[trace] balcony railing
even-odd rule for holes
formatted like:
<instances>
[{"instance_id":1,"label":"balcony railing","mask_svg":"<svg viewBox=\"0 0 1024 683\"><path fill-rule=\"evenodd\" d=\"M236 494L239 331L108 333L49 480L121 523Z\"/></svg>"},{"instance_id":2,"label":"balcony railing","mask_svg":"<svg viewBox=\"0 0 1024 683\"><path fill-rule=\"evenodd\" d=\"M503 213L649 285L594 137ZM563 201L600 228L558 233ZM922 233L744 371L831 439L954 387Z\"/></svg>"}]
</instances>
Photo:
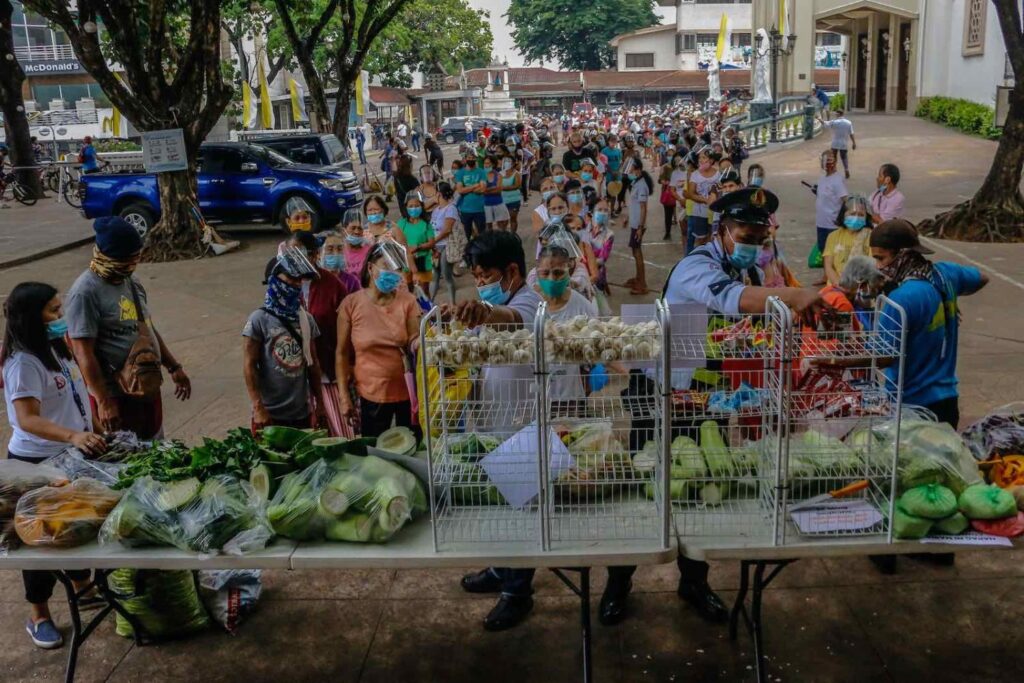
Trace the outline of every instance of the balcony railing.
<instances>
[{"instance_id":1,"label":"balcony railing","mask_svg":"<svg viewBox=\"0 0 1024 683\"><path fill-rule=\"evenodd\" d=\"M73 49L71 45L56 44L48 45L19 46L14 48L14 53L19 62L54 61L76 59Z\"/></svg>"}]
</instances>

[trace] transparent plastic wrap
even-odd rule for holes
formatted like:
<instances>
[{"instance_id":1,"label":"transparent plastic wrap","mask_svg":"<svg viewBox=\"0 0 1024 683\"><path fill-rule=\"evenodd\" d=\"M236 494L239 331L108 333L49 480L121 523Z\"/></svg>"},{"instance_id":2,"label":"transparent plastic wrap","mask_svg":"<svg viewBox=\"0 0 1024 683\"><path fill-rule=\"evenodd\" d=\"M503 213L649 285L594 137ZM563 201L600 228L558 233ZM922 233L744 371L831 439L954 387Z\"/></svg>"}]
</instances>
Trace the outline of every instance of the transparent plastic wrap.
<instances>
[{"instance_id":1,"label":"transparent plastic wrap","mask_svg":"<svg viewBox=\"0 0 1024 683\"><path fill-rule=\"evenodd\" d=\"M17 504L22 495L35 489L67 483L68 477L58 469L39 464L3 458L0 462L0 549L6 550L18 547L21 542L14 528L14 520Z\"/></svg>"},{"instance_id":2,"label":"transparent plastic wrap","mask_svg":"<svg viewBox=\"0 0 1024 683\"><path fill-rule=\"evenodd\" d=\"M1005 455L1024 455L1024 402L1015 402L996 409L963 430L962 435L965 442L977 460L982 461Z\"/></svg>"},{"instance_id":3,"label":"transparent plastic wrap","mask_svg":"<svg viewBox=\"0 0 1024 683\"><path fill-rule=\"evenodd\" d=\"M261 571L250 569L236 569L232 570L202 570L197 573L201 598L211 618L231 634L236 634L239 626L256 607L262 590Z\"/></svg>"},{"instance_id":4,"label":"transparent plastic wrap","mask_svg":"<svg viewBox=\"0 0 1024 683\"><path fill-rule=\"evenodd\" d=\"M94 480L111 487L117 482L120 470L125 466L117 463L105 462L87 459L78 449L72 447L67 449L59 454L43 461L41 465L53 467L61 471L71 480L86 478Z\"/></svg>"},{"instance_id":5,"label":"transparent plastic wrap","mask_svg":"<svg viewBox=\"0 0 1024 683\"><path fill-rule=\"evenodd\" d=\"M84 478L59 486L49 486L36 489L22 495L18 501L14 519L15 532L25 545L39 547L72 547L82 545L95 539L102 524L119 500L120 494L99 482Z\"/></svg>"},{"instance_id":6,"label":"transparent plastic wrap","mask_svg":"<svg viewBox=\"0 0 1024 683\"><path fill-rule=\"evenodd\" d=\"M195 479L164 483L146 477L136 480L110 515L100 532L100 543L119 542L126 546L161 545L173 546L183 550L202 553L244 554L264 548L274 534L265 517L264 503L250 484L227 475L221 475L210 478L201 484Z\"/></svg>"},{"instance_id":7,"label":"transparent plastic wrap","mask_svg":"<svg viewBox=\"0 0 1024 683\"><path fill-rule=\"evenodd\" d=\"M395 464L374 456L347 456L332 462L320 461L305 470L287 475L282 481L268 508L268 517L276 534L297 540L318 540L383 543L387 541L414 516L427 511L427 499L422 485L412 473Z\"/></svg>"},{"instance_id":8,"label":"transparent plastic wrap","mask_svg":"<svg viewBox=\"0 0 1024 683\"><path fill-rule=\"evenodd\" d=\"M143 636L155 639L170 639L192 634L207 629L210 625L209 617L199 597L193 572L186 570L167 571L152 570L119 569L112 572L108 579L109 588L119 596L118 601L122 608L137 620L143 631ZM116 619L116 633L123 637L132 637L134 631L131 623L118 612Z\"/></svg>"},{"instance_id":9,"label":"transparent plastic wrap","mask_svg":"<svg viewBox=\"0 0 1024 683\"><path fill-rule=\"evenodd\" d=\"M959 496L967 487L983 481L977 467L977 462L957 432L947 424L923 419L908 411L901 420L899 437L898 488L900 492L927 484L939 484L950 489ZM891 421L874 426L870 435L884 444L891 444L895 434L895 423ZM869 438L864 436L857 439Z\"/></svg>"},{"instance_id":10,"label":"transparent plastic wrap","mask_svg":"<svg viewBox=\"0 0 1024 683\"><path fill-rule=\"evenodd\" d=\"M601 421L570 425L555 426L556 431L572 456L574 465L559 475L556 492L574 498L593 499L599 487L621 487L627 483L636 484L633 480L632 460L628 449L616 434L611 421Z\"/></svg>"}]
</instances>

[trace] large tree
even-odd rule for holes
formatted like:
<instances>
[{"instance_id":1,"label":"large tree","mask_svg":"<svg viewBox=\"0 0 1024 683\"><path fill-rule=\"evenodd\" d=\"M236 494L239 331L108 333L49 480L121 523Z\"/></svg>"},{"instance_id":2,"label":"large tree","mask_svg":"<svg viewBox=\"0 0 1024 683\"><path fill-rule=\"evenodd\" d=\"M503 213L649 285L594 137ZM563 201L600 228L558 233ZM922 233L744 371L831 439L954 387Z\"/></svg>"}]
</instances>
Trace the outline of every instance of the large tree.
<instances>
[{"instance_id":1,"label":"large tree","mask_svg":"<svg viewBox=\"0 0 1024 683\"><path fill-rule=\"evenodd\" d=\"M35 166L35 160L31 143L29 126L23 100L22 89L26 76L14 53L14 41L12 29L13 4L8 0L0 0L0 111L3 115L5 132L13 166L20 167ZM42 194L38 174L31 170L25 170L19 174L19 179L37 195Z\"/></svg>"},{"instance_id":2,"label":"large tree","mask_svg":"<svg viewBox=\"0 0 1024 683\"><path fill-rule=\"evenodd\" d=\"M277 29L276 15L272 10L272 4L253 0L224 0L221 5L221 25L236 54L238 71L236 80L246 81L254 89L257 85L255 77L256 71L255 64L250 62L249 55L246 51L247 42L252 40L258 35L265 39ZM268 82L273 81L276 76L289 62L290 53L281 52L274 55L267 54L268 68L266 74Z\"/></svg>"},{"instance_id":3,"label":"large tree","mask_svg":"<svg viewBox=\"0 0 1024 683\"><path fill-rule=\"evenodd\" d=\"M1015 84L1009 95L1008 114L990 170L980 188L971 199L936 217L922 222L919 228L922 232L942 237L971 241L1024 241L1024 199L1020 191L1024 161L1024 33L1018 0L992 0L1014 75Z\"/></svg>"},{"instance_id":4,"label":"large tree","mask_svg":"<svg viewBox=\"0 0 1024 683\"><path fill-rule=\"evenodd\" d=\"M364 67L371 48L381 34L411 0L273 0L283 32L307 84L313 110L314 125L321 129L329 117L326 94L327 84L332 81L336 85L335 108L331 126L340 140L347 143L350 105L354 92L355 83ZM330 47L326 55L316 48L324 39Z\"/></svg>"},{"instance_id":5,"label":"large tree","mask_svg":"<svg viewBox=\"0 0 1024 683\"><path fill-rule=\"evenodd\" d=\"M394 21L388 26L373 46L366 61L365 70L380 78L383 86L411 88L414 72L427 72L439 63L449 73L455 73L461 65L470 68L486 66L490 60L493 44L488 11L471 8L465 0L413 0Z\"/></svg>"},{"instance_id":6,"label":"large tree","mask_svg":"<svg viewBox=\"0 0 1024 683\"><path fill-rule=\"evenodd\" d=\"M616 35L660 23L655 10L655 0L596 0L589 2L574 0L512 0L506 16L513 27L512 36L516 46L528 63L536 61L557 61L564 69L579 70L598 70L612 65L614 53L608 42Z\"/></svg>"},{"instance_id":7,"label":"large tree","mask_svg":"<svg viewBox=\"0 0 1024 683\"><path fill-rule=\"evenodd\" d=\"M188 170L158 174L161 218L147 235L143 258L158 261L198 256L204 252L199 226L192 220L189 208L197 203L195 167L200 146L232 98L232 87L224 76L221 49L221 0L77 0L77 12L73 12L67 0L24 0L24 4L61 28L67 35L80 63L99 85L115 107L140 131L182 128L188 160ZM110 65L118 64L118 77Z\"/></svg>"}]
</instances>

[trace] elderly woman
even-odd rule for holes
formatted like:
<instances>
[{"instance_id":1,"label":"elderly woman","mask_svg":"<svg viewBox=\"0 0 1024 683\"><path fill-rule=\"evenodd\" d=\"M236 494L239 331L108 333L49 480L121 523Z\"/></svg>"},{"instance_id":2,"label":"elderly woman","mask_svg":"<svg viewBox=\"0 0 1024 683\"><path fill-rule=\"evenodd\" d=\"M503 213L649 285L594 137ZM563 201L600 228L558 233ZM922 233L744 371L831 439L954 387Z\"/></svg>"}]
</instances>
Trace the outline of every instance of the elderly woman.
<instances>
[{"instance_id":1,"label":"elderly woman","mask_svg":"<svg viewBox=\"0 0 1024 683\"><path fill-rule=\"evenodd\" d=\"M850 195L845 201L837 220L837 228L830 233L826 241L823 256L824 267L828 284L837 284L848 260L854 256L870 256L869 242L872 225L872 221L867 198L862 195Z\"/></svg>"}]
</instances>

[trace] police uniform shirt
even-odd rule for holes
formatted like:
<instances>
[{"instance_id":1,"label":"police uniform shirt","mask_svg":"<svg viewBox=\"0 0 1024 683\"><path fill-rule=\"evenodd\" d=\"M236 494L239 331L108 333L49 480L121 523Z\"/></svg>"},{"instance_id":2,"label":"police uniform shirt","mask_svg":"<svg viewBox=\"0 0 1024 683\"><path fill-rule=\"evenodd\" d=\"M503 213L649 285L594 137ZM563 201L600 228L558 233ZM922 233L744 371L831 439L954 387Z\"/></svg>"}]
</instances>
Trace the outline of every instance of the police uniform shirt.
<instances>
[{"instance_id":1,"label":"police uniform shirt","mask_svg":"<svg viewBox=\"0 0 1024 683\"><path fill-rule=\"evenodd\" d=\"M696 249L679 262L670 274L663 299L669 304L683 304L698 303L703 304L712 312L728 315L740 314L740 300L744 287L751 285L760 285L764 277L763 272L755 266L743 272L731 265L718 239Z\"/></svg>"}]
</instances>

